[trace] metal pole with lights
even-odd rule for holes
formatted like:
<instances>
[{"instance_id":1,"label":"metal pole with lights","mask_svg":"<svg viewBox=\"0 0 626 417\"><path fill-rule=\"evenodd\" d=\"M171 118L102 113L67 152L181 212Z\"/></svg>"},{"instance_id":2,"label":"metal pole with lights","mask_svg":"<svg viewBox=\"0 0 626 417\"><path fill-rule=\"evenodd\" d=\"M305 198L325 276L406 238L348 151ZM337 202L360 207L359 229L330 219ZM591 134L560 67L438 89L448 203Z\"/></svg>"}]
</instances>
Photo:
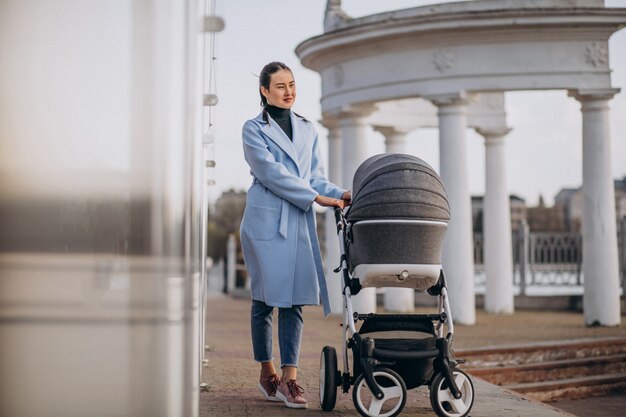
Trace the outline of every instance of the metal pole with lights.
<instances>
[{"instance_id":1,"label":"metal pole with lights","mask_svg":"<svg viewBox=\"0 0 626 417\"><path fill-rule=\"evenodd\" d=\"M203 112L202 131L203 165L202 192L202 203L201 226L202 230L201 255L201 306L200 331L201 335L200 358L201 375L203 366L208 363L204 353L208 349L205 332L207 285L207 235L208 213L208 196L207 187L215 185L215 178L214 169L216 164L214 149L215 136L214 127L214 108L218 103L218 97L216 91L216 83L215 68L216 64L215 47L215 34L224 29L224 19L215 15L216 5L216 0L205 0L205 12L202 27L204 33L203 74ZM208 385L202 382L200 386L201 390L208 390Z\"/></svg>"}]
</instances>

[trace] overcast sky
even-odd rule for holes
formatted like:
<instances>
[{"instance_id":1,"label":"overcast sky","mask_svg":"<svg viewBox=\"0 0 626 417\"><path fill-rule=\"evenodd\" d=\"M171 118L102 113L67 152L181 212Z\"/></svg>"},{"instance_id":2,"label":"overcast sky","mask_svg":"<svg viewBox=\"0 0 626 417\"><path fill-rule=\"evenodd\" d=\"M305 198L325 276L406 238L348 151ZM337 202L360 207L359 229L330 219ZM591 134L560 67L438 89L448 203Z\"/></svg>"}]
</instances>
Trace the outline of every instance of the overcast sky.
<instances>
[{"instance_id":1,"label":"overcast sky","mask_svg":"<svg viewBox=\"0 0 626 417\"><path fill-rule=\"evenodd\" d=\"M320 78L317 73L301 66L295 52L295 47L304 40L323 33L324 0L239 0L235 1L217 0L216 14L225 19L226 28L216 36L216 76L219 104L215 109L215 156L217 163L215 170L216 185L210 188L210 197L215 200L226 189L244 190L248 188L251 178L243 156L241 141L241 127L245 120L255 117L259 111L258 80L256 76L267 62L277 60L285 62L294 72L298 88L298 96L294 110L315 122L321 118L320 99L321 93ZM507 165L508 191L526 199L528 205L535 205L541 194L550 205L556 193L563 187L578 187L582 181L582 140L580 107L577 101L568 97L565 91L511 92L506 94L508 125L514 129L507 137ZM609 44L613 86L624 89L610 102L611 110L612 159L614 178L626 177L626 28L611 36ZM343 0L343 8L353 18L376 13L449 1L425 0ZM484 194L484 146L482 137L467 129L470 194L477 195ZM409 151L439 170L437 129L421 129L408 135ZM371 131L370 135L376 151L384 152L382 135ZM324 155L327 148L326 129L317 124ZM626 0L605 0L608 7L626 7Z\"/></svg>"}]
</instances>

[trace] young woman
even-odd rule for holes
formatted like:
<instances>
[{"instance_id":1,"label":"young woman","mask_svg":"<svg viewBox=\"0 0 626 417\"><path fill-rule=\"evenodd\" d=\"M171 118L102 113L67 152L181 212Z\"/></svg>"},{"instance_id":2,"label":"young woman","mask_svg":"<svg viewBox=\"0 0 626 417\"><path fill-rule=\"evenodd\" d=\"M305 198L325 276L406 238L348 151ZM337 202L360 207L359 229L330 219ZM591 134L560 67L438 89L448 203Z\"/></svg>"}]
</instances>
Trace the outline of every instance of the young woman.
<instances>
[{"instance_id":1,"label":"young woman","mask_svg":"<svg viewBox=\"0 0 626 417\"><path fill-rule=\"evenodd\" d=\"M329 207L342 207L351 201L351 193L329 182L324 175L320 154L317 134L311 122L291 111L296 98L296 86L292 72L284 63L272 62L263 67L260 76L260 89L262 112L255 118L247 121L243 127L243 145L245 158L251 170L253 182L247 193L246 206L240 232L244 259L251 282L252 305L251 310L251 328L254 359L262 365L258 388L268 401L282 401L290 408L307 408L307 402L303 396L303 389L297 384L297 370L303 322L302 305L318 305L321 299L326 316L330 311L329 302L316 231L313 203ZM272 312L278 307L278 329L282 377L278 376L272 360Z\"/></svg>"}]
</instances>

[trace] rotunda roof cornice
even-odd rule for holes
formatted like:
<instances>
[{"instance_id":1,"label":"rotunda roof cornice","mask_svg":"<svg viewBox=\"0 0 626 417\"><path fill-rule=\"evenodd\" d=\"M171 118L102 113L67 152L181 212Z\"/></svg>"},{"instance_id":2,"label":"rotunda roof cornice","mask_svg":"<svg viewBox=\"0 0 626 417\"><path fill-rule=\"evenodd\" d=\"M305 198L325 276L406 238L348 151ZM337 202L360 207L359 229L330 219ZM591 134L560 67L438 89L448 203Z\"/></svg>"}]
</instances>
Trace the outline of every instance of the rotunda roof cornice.
<instances>
[{"instance_id":1,"label":"rotunda roof cornice","mask_svg":"<svg viewBox=\"0 0 626 417\"><path fill-rule=\"evenodd\" d=\"M529 37L536 36L536 31L528 31L529 27L542 31L542 37L588 36L590 31L594 32L594 36L608 36L626 25L626 8L604 8L602 0L486 0L467 2L432 5L383 13L345 21L334 30L304 41L297 46L296 52L305 66L318 71L335 62L333 55L345 53L348 48L352 53L361 46L381 45L390 40L397 41L407 40L428 35L432 41L438 38L447 43L459 43L493 41L495 36L518 37Z\"/></svg>"},{"instance_id":2,"label":"rotunda roof cornice","mask_svg":"<svg viewBox=\"0 0 626 417\"><path fill-rule=\"evenodd\" d=\"M572 91L612 89L608 39L612 33L626 26L626 8L605 8L603 0L483 0L442 4L395 11L353 19L343 13L336 2L327 16L327 32L302 42L295 50L303 65L320 73L322 82L322 112L337 111L349 106L417 97L430 98L463 92L478 93L524 90L564 89Z\"/></svg>"}]
</instances>

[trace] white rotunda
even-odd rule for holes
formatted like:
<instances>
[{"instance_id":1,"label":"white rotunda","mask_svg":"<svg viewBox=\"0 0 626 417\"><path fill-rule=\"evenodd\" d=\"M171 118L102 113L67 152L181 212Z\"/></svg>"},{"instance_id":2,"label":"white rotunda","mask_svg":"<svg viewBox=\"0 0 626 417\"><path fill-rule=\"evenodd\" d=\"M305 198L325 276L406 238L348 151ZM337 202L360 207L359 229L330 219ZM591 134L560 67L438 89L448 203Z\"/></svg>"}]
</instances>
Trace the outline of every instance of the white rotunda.
<instances>
[{"instance_id":1,"label":"white rotunda","mask_svg":"<svg viewBox=\"0 0 626 417\"><path fill-rule=\"evenodd\" d=\"M303 65L320 73L322 85L322 122L329 130L329 178L349 188L357 166L370 155L364 132L370 127L384 134L387 152L404 152L406 133L421 127L439 127L440 173L448 193L452 215L445 242L443 259L455 321L466 324L475 324L474 271L472 251L472 228L465 135L468 127L476 130L485 140L486 155L485 230L486 311L494 313L510 313L514 311L510 219L505 164L505 138L510 129L506 122L505 92L525 90L564 90L581 104L583 147L583 231L584 315L586 325L618 325L620 321L620 296L613 182L611 171L608 101L620 90L612 86L609 66L608 39L616 31L626 26L626 8L606 8L603 0L483 0L431 5L352 19L342 10L340 0L328 0L324 22L324 33L304 41L295 49ZM400 308L413 305L413 290L395 289L387 292L385 303ZM333 220L327 222L327 262L329 270L339 262ZM376 309L374 290L365 290L357 298L354 309L364 313ZM340 311L339 280L330 280L331 294L335 294L333 310Z\"/></svg>"}]
</instances>

